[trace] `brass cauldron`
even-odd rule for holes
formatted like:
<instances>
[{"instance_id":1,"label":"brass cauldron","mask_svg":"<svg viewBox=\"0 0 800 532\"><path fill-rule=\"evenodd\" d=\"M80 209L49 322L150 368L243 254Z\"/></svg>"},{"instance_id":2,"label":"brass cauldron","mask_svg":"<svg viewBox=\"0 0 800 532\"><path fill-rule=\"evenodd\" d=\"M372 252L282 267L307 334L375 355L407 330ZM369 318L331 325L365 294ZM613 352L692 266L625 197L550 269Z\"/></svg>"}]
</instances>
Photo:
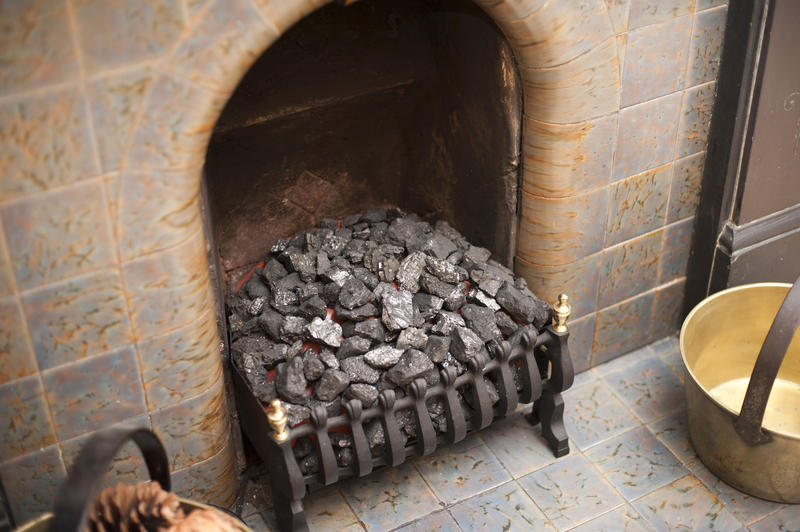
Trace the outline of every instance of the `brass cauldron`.
<instances>
[{"instance_id":1,"label":"brass cauldron","mask_svg":"<svg viewBox=\"0 0 800 532\"><path fill-rule=\"evenodd\" d=\"M742 491L762 498L785 503L800 503L800 335L794 334L800 322L800 279L793 285L779 283L763 283L740 286L714 294L697 305L685 320L680 335L680 347L687 374L685 381L687 397L690 435L697 454L711 471L730 485Z\"/></svg>"}]
</instances>

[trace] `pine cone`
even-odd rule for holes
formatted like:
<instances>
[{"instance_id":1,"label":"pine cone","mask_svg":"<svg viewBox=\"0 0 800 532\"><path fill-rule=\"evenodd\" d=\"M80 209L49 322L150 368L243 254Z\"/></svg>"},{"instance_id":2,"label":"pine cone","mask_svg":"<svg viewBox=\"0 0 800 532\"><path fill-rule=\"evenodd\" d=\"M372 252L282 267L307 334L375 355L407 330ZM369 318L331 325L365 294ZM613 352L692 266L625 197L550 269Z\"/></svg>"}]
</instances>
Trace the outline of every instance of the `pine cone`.
<instances>
[{"instance_id":1,"label":"pine cone","mask_svg":"<svg viewBox=\"0 0 800 532\"><path fill-rule=\"evenodd\" d=\"M213 509L205 509L201 510L195 510L190 513L186 519L179 523L172 526L165 532L237 532L241 530L237 523L231 517Z\"/></svg>"},{"instance_id":2,"label":"pine cone","mask_svg":"<svg viewBox=\"0 0 800 532\"><path fill-rule=\"evenodd\" d=\"M161 532L186 518L177 495L165 491L155 482L130 485L121 483L103 490L97 498L89 515L85 531L92 532Z\"/></svg>"}]
</instances>

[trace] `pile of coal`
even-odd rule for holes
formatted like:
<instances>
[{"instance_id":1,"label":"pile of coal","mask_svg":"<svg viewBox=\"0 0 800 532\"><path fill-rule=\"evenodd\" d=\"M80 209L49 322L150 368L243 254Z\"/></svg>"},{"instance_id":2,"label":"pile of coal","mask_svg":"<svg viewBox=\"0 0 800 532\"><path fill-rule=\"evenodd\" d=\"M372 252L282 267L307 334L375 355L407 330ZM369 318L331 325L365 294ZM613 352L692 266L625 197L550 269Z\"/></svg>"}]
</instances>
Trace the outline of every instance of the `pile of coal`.
<instances>
[{"instance_id":1,"label":"pile of coal","mask_svg":"<svg viewBox=\"0 0 800 532\"><path fill-rule=\"evenodd\" d=\"M474 246L445 221L430 223L398 209L375 209L340 220L322 220L317 228L305 230L274 244L264 262L228 301L231 352L235 363L242 369L254 394L264 405L277 396L285 402L291 426L308 420L311 406L323 405L332 417L341 413L343 400L358 399L366 409L375 405L380 391L392 388L399 398L405 395L405 387L420 376L431 386L439 383L439 369L454 366L459 374L464 373L468 359L481 352L488 356L487 341L507 339L528 326L540 330L552 319L549 304L530 293L524 280L493 259L487 249ZM316 471L319 465L311 440L295 442L295 452L305 474ZM373 455L383 453L384 435L380 421L372 420L365 428ZM338 434L334 443L339 464L346 467L354 460L349 437ZM429 401L429 412L437 430L446 431L445 407L440 400ZM410 410L397 413L402 432L413 439L417 425ZM489 381L490 394L497 400L497 392Z\"/></svg>"}]
</instances>

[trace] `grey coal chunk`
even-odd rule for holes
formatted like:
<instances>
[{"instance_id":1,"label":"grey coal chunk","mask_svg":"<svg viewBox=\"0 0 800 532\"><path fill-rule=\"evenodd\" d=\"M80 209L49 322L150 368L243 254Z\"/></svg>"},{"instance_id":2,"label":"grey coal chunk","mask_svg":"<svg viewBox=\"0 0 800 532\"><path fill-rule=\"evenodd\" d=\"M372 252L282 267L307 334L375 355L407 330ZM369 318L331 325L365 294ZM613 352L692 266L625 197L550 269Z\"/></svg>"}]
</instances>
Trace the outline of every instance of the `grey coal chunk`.
<instances>
[{"instance_id":1,"label":"grey coal chunk","mask_svg":"<svg viewBox=\"0 0 800 532\"><path fill-rule=\"evenodd\" d=\"M424 378L428 387L432 387L440 384L441 380L440 374L435 368L425 373Z\"/></svg>"},{"instance_id":2,"label":"grey coal chunk","mask_svg":"<svg viewBox=\"0 0 800 532\"><path fill-rule=\"evenodd\" d=\"M252 316L258 316L262 311L267 301L267 298L263 296L259 296L252 300L248 306L247 311Z\"/></svg>"},{"instance_id":3,"label":"grey coal chunk","mask_svg":"<svg viewBox=\"0 0 800 532\"><path fill-rule=\"evenodd\" d=\"M520 326L507 314L503 310L495 312L495 321L500 331L503 335L507 337L512 335Z\"/></svg>"},{"instance_id":4,"label":"grey coal chunk","mask_svg":"<svg viewBox=\"0 0 800 532\"><path fill-rule=\"evenodd\" d=\"M387 219L391 221L397 218L400 218L406 216L406 213L399 207L394 206L388 208L386 212L387 212Z\"/></svg>"},{"instance_id":5,"label":"grey coal chunk","mask_svg":"<svg viewBox=\"0 0 800 532\"><path fill-rule=\"evenodd\" d=\"M330 267L330 261L327 255L324 251L320 251L316 253L316 270L317 276L321 277L327 272Z\"/></svg>"},{"instance_id":6,"label":"grey coal chunk","mask_svg":"<svg viewBox=\"0 0 800 532\"><path fill-rule=\"evenodd\" d=\"M293 272L277 280L270 282L270 287L273 292L278 290L283 291L295 291L296 289L304 284L298 273Z\"/></svg>"},{"instance_id":7,"label":"grey coal chunk","mask_svg":"<svg viewBox=\"0 0 800 532\"><path fill-rule=\"evenodd\" d=\"M397 363L386 372L387 379L402 387L409 384L415 379L422 376L426 373L434 368L434 364L426 354L416 349L407 349Z\"/></svg>"},{"instance_id":8,"label":"grey coal chunk","mask_svg":"<svg viewBox=\"0 0 800 532\"><path fill-rule=\"evenodd\" d=\"M343 340L340 347L336 350L336 357L340 360L366 353L369 350L371 343L370 339L357 336L352 336Z\"/></svg>"},{"instance_id":9,"label":"grey coal chunk","mask_svg":"<svg viewBox=\"0 0 800 532\"><path fill-rule=\"evenodd\" d=\"M413 303L416 309L425 320L433 318L442 307L445 300L437 296L421 292L419 292L413 295Z\"/></svg>"},{"instance_id":10,"label":"grey coal chunk","mask_svg":"<svg viewBox=\"0 0 800 532\"><path fill-rule=\"evenodd\" d=\"M364 240L354 239L349 241L342 252L342 256L348 259L352 263L362 263L364 256L368 249L367 244Z\"/></svg>"},{"instance_id":11,"label":"grey coal chunk","mask_svg":"<svg viewBox=\"0 0 800 532\"><path fill-rule=\"evenodd\" d=\"M414 315L412 301L412 294L404 290L399 290L392 293L388 291L383 294L382 301L383 310L382 313L382 320L387 329L394 331L403 329L413 325L414 319Z\"/></svg>"},{"instance_id":12,"label":"grey coal chunk","mask_svg":"<svg viewBox=\"0 0 800 532\"><path fill-rule=\"evenodd\" d=\"M487 249L475 246L470 246L464 253L464 255L461 264L468 272L475 268L484 266L491 256L491 252Z\"/></svg>"},{"instance_id":13,"label":"grey coal chunk","mask_svg":"<svg viewBox=\"0 0 800 532\"><path fill-rule=\"evenodd\" d=\"M447 222L443 220L439 220L435 222L434 227L437 232L447 237L452 241L463 240L463 236Z\"/></svg>"},{"instance_id":14,"label":"grey coal chunk","mask_svg":"<svg viewBox=\"0 0 800 532\"><path fill-rule=\"evenodd\" d=\"M289 245L289 239L278 239L272 244L270 251L273 254L278 254L285 250Z\"/></svg>"},{"instance_id":15,"label":"grey coal chunk","mask_svg":"<svg viewBox=\"0 0 800 532\"><path fill-rule=\"evenodd\" d=\"M443 310L438 313L431 332L442 335L449 336L456 327L464 327L466 324L462 316L456 313L444 310Z\"/></svg>"},{"instance_id":16,"label":"grey coal chunk","mask_svg":"<svg viewBox=\"0 0 800 532\"><path fill-rule=\"evenodd\" d=\"M423 245L423 251L432 256L444 260L451 254L457 250L457 246L448 238L441 233L435 232L432 236L428 237Z\"/></svg>"},{"instance_id":17,"label":"grey coal chunk","mask_svg":"<svg viewBox=\"0 0 800 532\"><path fill-rule=\"evenodd\" d=\"M351 435L347 434L339 433L329 433L331 443L334 447L341 448L345 448L352 447L353 444Z\"/></svg>"},{"instance_id":18,"label":"grey coal chunk","mask_svg":"<svg viewBox=\"0 0 800 532\"><path fill-rule=\"evenodd\" d=\"M466 302L466 287L460 284L446 299L445 297L444 308L450 311L455 311L461 308Z\"/></svg>"},{"instance_id":19,"label":"grey coal chunk","mask_svg":"<svg viewBox=\"0 0 800 532\"><path fill-rule=\"evenodd\" d=\"M345 238L336 234L326 235L322 240L321 249L330 257L337 256L343 251L349 240L349 238Z\"/></svg>"},{"instance_id":20,"label":"grey coal chunk","mask_svg":"<svg viewBox=\"0 0 800 532\"><path fill-rule=\"evenodd\" d=\"M349 386L350 380L347 374L343 371L332 369L327 369L319 380L315 386L315 393L318 398L323 401L331 401L337 397Z\"/></svg>"},{"instance_id":21,"label":"grey coal chunk","mask_svg":"<svg viewBox=\"0 0 800 532\"><path fill-rule=\"evenodd\" d=\"M282 314L288 314L294 312L297 308L299 301L297 294L292 289L287 289L279 288L272 291L272 299L269 304L276 310Z\"/></svg>"},{"instance_id":22,"label":"grey coal chunk","mask_svg":"<svg viewBox=\"0 0 800 532\"><path fill-rule=\"evenodd\" d=\"M232 335L242 332L246 323L244 321L237 313L233 312L229 314L228 321L228 329Z\"/></svg>"},{"instance_id":23,"label":"grey coal chunk","mask_svg":"<svg viewBox=\"0 0 800 532\"><path fill-rule=\"evenodd\" d=\"M371 209L365 210L361 217L361 221L365 222L374 223L382 222L386 220L387 216L385 209Z\"/></svg>"},{"instance_id":24,"label":"grey coal chunk","mask_svg":"<svg viewBox=\"0 0 800 532\"><path fill-rule=\"evenodd\" d=\"M322 218L318 223L320 228L330 229L334 229L338 228L338 220L330 218Z\"/></svg>"},{"instance_id":25,"label":"grey coal chunk","mask_svg":"<svg viewBox=\"0 0 800 532\"><path fill-rule=\"evenodd\" d=\"M365 383L353 383L346 389L344 394L347 399L358 399L364 407L368 408L372 406L377 400L379 392L376 387Z\"/></svg>"},{"instance_id":26,"label":"grey coal chunk","mask_svg":"<svg viewBox=\"0 0 800 532\"><path fill-rule=\"evenodd\" d=\"M373 291L373 292L379 299L383 299L384 294L389 293L393 293L398 290L390 283L381 281L378 285Z\"/></svg>"},{"instance_id":27,"label":"grey coal chunk","mask_svg":"<svg viewBox=\"0 0 800 532\"><path fill-rule=\"evenodd\" d=\"M446 260L452 264L459 265L462 261L464 256L463 252L457 250L447 256Z\"/></svg>"},{"instance_id":28,"label":"grey coal chunk","mask_svg":"<svg viewBox=\"0 0 800 532\"><path fill-rule=\"evenodd\" d=\"M266 262L261 274L268 284L272 285L279 280L288 275L288 273L284 266L275 258L271 258Z\"/></svg>"},{"instance_id":29,"label":"grey coal chunk","mask_svg":"<svg viewBox=\"0 0 800 532\"><path fill-rule=\"evenodd\" d=\"M386 337L385 333L386 333L385 329L380 320L374 319L360 322L355 324L354 333L365 338L369 339L373 342L384 342Z\"/></svg>"},{"instance_id":30,"label":"grey coal chunk","mask_svg":"<svg viewBox=\"0 0 800 532\"><path fill-rule=\"evenodd\" d=\"M353 273L354 277L364 283L370 290L374 290L380 282L378 276L367 269L363 267L357 267L353 269Z\"/></svg>"},{"instance_id":31,"label":"grey coal chunk","mask_svg":"<svg viewBox=\"0 0 800 532\"><path fill-rule=\"evenodd\" d=\"M348 227L343 227L336 230L335 231L335 235L348 241L352 239L352 231L353 230Z\"/></svg>"},{"instance_id":32,"label":"grey coal chunk","mask_svg":"<svg viewBox=\"0 0 800 532\"><path fill-rule=\"evenodd\" d=\"M410 409L403 409L395 412L395 418L399 425L401 430L406 436L411 438L416 437L416 423L414 415Z\"/></svg>"},{"instance_id":33,"label":"grey coal chunk","mask_svg":"<svg viewBox=\"0 0 800 532\"><path fill-rule=\"evenodd\" d=\"M280 335L281 340L287 343L291 343L303 338L308 321L304 318L297 316L286 316L281 324Z\"/></svg>"},{"instance_id":34,"label":"grey coal chunk","mask_svg":"<svg viewBox=\"0 0 800 532\"><path fill-rule=\"evenodd\" d=\"M360 214L355 214L345 217L342 221L342 226L345 227L350 227L359 222L362 218Z\"/></svg>"},{"instance_id":35,"label":"grey coal chunk","mask_svg":"<svg viewBox=\"0 0 800 532\"><path fill-rule=\"evenodd\" d=\"M314 295L300 304L298 312L303 318L310 320L316 317L324 319L327 314L327 304L320 296Z\"/></svg>"},{"instance_id":36,"label":"grey coal chunk","mask_svg":"<svg viewBox=\"0 0 800 532\"><path fill-rule=\"evenodd\" d=\"M342 326L342 333L344 338L347 338L355 334L355 322L347 320L343 320L338 316L334 315L334 319ZM347 309L343 309L339 306L340 309L345 310Z\"/></svg>"},{"instance_id":37,"label":"grey coal chunk","mask_svg":"<svg viewBox=\"0 0 800 532\"><path fill-rule=\"evenodd\" d=\"M302 230L304 231L299 231L293 235L290 239L286 249L293 247L299 249L304 245L305 239L306 230Z\"/></svg>"},{"instance_id":38,"label":"grey coal chunk","mask_svg":"<svg viewBox=\"0 0 800 532\"><path fill-rule=\"evenodd\" d=\"M310 282L308 283L304 283L303 285L296 288L295 292L301 302L305 301L311 297L321 295L323 286L321 282Z\"/></svg>"},{"instance_id":39,"label":"grey coal chunk","mask_svg":"<svg viewBox=\"0 0 800 532\"><path fill-rule=\"evenodd\" d=\"M368 303L366 304L352 309L348 309L338 304L335 306L335 317L338 319L350 320L356 322L366 320L371 317L377 316L379 312L378 308L372 303Z\"/></svg>"},{"instance_id":40,"label":"grey coal chunk","mask_svg":"<svg viewBox=\"0 0 800 532\"><path fill-rule=\"evenodd\" d=\"M247 293L250 298L259 298L257 297L269 298L270 293L269 288L265 283L262 276L263 269L256 269L244 285L245 292Z\"/></svg>"},{"instance_id":41,"label":"grey coal chunk","mask_svg":"<svg viewBox=\"0 0 800 532\"><path fill-rule=\"evenodd\" d=\"M326 369L325 365L316 353L311 349L306 349L303 354L304 375L307 381L312 382L317 381L322 375Z\"/></svg>"},{"instance_id":42,"label":"grey coal chunk","mask_svg":"<svg viewBox=\"0 0 800 532\"><path fill-rule=\"evenodd\" d=\"M347 270L333 264L323 275L323 279L334 283L341 288L349 278L350 279L353 275Z\"/></svg>"},{"instance_id":43,"label":"grey coal chunk","mask_svg":"<svg viewBox=\"0 0 800 532\"><path fill-rule=\"evenodd\" d=\"M286 363L281 363L277 369L276 387L279 395L284 399L293 403L302 403L307 399L306 392L307 382L304 375L304 367L302 357L294 357Z\"/></svg>"},{"instance_id":44,"label":"grey coal chunk","mask_svg":"<svg viewBox=\"0 0 800 532\"><path fill-rule=\"evenodd\" d=\"M386 234L389 225L385 222L380 222L371 226L370 235L370 239L378 243L382 243Z\"/></svg>"},{"instance_id":45,"label":"grey coal chunk","mask_svg":"<svg viewBox=\"0 0 800 532\"><path fill-rule=\"evenodd\" d=\"M496 300L481 290L479 289L473 288L469 290L467 296L467 300L472 302L477 303L493 311L498 311L501 307L497 304Z\"/></svg>"},{"instance_id":46,"label":"grey coal chunk","mask_svg":"<svg viewBox=\"0 0 800 532\"><path fill-rule=\"evenodd\" d=\"M432 335L428 337L425 347L425 354L435 363L440 363L445 360L450 346L450 338L447 336Z\"/></svg>"},{"instance_id":47,"label":"grey coal chunk","mask_svg":"<svg viewBox=\"0 0 800 532\"><path fill-rule=\"evenodd\" d=\"M306 326L310 337L323 343L331 347L339 347L341 343L342 330L340 325L328 319L324 320L316 317Z\"/></svg>"},{"instance_id":48,"label":"grey coal chunk","mask_svg":"<svg viewBox=\"0 0 800 532\"><path fill-rule=\"evenodd\" d=\"M501 307L509 313L514 319L527 323L533 323L537 327L542 327L549 321L550 313L549 305L545 302L531 295L526 294L514 287L512 283L505 282L503 286L498 292L496 298Z\"/></svg>"},{"instance_id":49,"label":"grey coal chunk","mask_svg":"<svg viewBox=\"0 0 800 532\"><path fill-rule=\"evenodd\" d=\"M468 359L482 351L484 348L484 343L476 333L465 327L456 327L451 336L450 352L460 363L466 363Z\"/></svg>"},{"instance_id":50,"label":"grey coal chunk","mask_svg":"<svg viewBox=\"0 0 800 532\"><path fill-rule=\"evenodd\" d=\"M231 344L231 351L234 356L238 356L242 359L249 355L254 357L267 367L271 368L275 363L286 360L288 348L285 344L277 344L269 341L267 338L259 336L249 336L240 338L235 341Z\"/></svg>"},{"instance_id":51,"label":"grey coal chunk","mask_svg":"<svg viewBox=\"0 0 800 532\"><path fill-rule=\"evenodd\" d=\"M376 272L380 280L384 282L393 282L399 269L400 263L397 258L390 256L382 260L377 262L377 268Z\"/></svg>"},{"instance_id":52,"label":"grey coal chunk","mask_svg":"<svg viewBox=\"0 0 800 532\"><path fill-rule=\"evenodd\" d=\"M297 439L292 447L293 454L297 459L301 459L309 455L314 449L314 443L310 437L306 436Z\"/></svg>"},{"instance_id":53,"label":"grey coal chunk","mask_svg":"<svg viewBox=\"0 0 800 532\"><path fill-rule=\"evenodd\" d=\"M346 372L351 382L359 382L371 384L377 383L380 378L380 372L365 362L364 355L347 358L340 361L340 367L342 371Z\"/></svg>"},{"instance_id":54,"label":"grey coal chunk","mask_svg":"<svg viewBox=\"0 0 800 532\"><path fill-rule=\"evenodd\" d=\"M487 391L492 405L496 404L500 398L498 391L494 383L490 380L486 379L485 382L487 387Z\"/></svg>"},{"instance_id":55,"label":"grey coal chunk","mask_svg":"<svg viewBox=\"0 0 800 532\"><path fill-rule=\"evenodd\" d=\"M424 222L419 222L410 217L399 218L392 221L387 231L387 236L404 245L409 249L420 249L424 242L426 229L430 230L430 225Z\"/></svg>"},{"instance_id":56,"label":"grey coal chunk","mask_svg":"<svg viewBox=\"0 0 800 532\"><path fill-rule=\"evenodd\" d=\"M364 356L364 360L373 367L383 369L389 368L395 365L401 358L404 352L402 349L395 348L390 345L382 345L367 352Z\"/></svg>"},{"instance_id":57,"label":"grey coal chunk","mask_svg":"<svg viewBox=\"0 0 800 532\"><path fill-rule=\"evenodd\" d=\"M314 407L318 405L323 407L326 411L329 418L337 416L341 411L342 407L342 403L341 398L337 396L337 397L332 400L328 401L322 401L315 399L310 399L308 402L309 408L314 409Z\"/></svg>"},{"instance_id":58,"label":"grey coal chunk","mask_svg":"<svg viewBox=\"0 0 800 532\"><path fill-rule=\"evenodd\" d=\"M524 291L524 290L528 290L528 286L527 282L524 278L520 277L515 277L514 280L514 286L518 289Z\"/></svg>"},{"instance_id":59,"label":"grey coal chunk","mask_svg":"<svg viewBox=\"0 0 800 532\"><path fill-rule=\"evenodd\" d=\"M247 336L259 333L260 326L258 322L258 318L251 318L244 321L237 315L232 315L231 321L229 321L229 325L231 333L238 333L237 339L240 336Z\"/></svg>"},{"instance_id":60,"label":"grey coal chunk","mask_svg":"<svg viewBox=\"0 0 800 532\"><path fill-rule=\"evenodd\" d=\"M426 267L428 271L442 281L451 284L459 283L468 279L469 275L467 271L463 268L453 264L445 260L429 256L426 256Z\"/></svg>"},{"instance_id":61,"label":"grey coal chunk","mask_svg":"<svg viewBox=\"0 0 800 532\"><path fill-rule=\"evenodd\" d=\"M444 400L439 397L433 397L427 400L426 405L429 414L433 417L439 416L445 414L446 408Z\"/></svg>"},{"instance_id":62,"label":"grey coal chunk","mask_svg":"<svg viewBox=\"0 0 800 532\"><path fill-rule=\"evenodd\" d=\"M493 339L502 340L502 334L496 324L494 312L490 308L469 304L462 307L461 314L469 328L471 328L485 343Z\"/></svg>"},{"instance_id":63,"label":"grey coal chunk","mask_svg":"<svg viewBox=\"0 0 800 532\"><path fill-rule=\"evenodd\" d=\"M287 412L289 427L294 426L310 418L310 409L301 405L290 403L285 403L284 406Z\"/></svg>"},{"instance_id":64,"label":"grey coal chunk","mask_svg":"<svg viewBox=\"0 0 800 532\"><path fill-rule=\"evenodd\" d=\"M331 350L327 348L322 348L319 352L319 356L320 360L324 363L326 367L334 369L339 369L340 366L339 361Z\"/></svg>"},{"instance_id":65,"label":"grey coal chunk","mask_svg":"<svg viewBox=\"0 0 800 532\"><path fill-rule=\"evenodd\" d=\"M352 227L353 231L353 239L367 240L370 235L370 228L368 223L362 223L364 222L356 224Z\"/></svg>"},{"instance_id":66,"label":"grey coal chunk","mask_svg":"<svg viewBox=\"0 0 800 532\"><path fill-rule=\"evenodd\" d=\"M420 276L420 284L427 293L446 300L454 291L461 290L461 287L451 284L446 283L431 274L425 273Z\"/></svg>"},{"instance_id":67,"label":"grey coal chunk","mask_svg":"<svg viewBox=\"0 0 800 532\"><path fill-rule=\"evenodd\" d=\"M344 308L351 309L362 306L377 299L374 294L363 282L356 278L351 276L343 284L339 293L339 302Z\"/></svg>"},{"instance_id":68,"label":"grey coal chunk","mask_svg":"<svg viewBox=\"0 0 800 532\"><path fill-rule=\"evenodd\" d=\"M504 282L498 279L489 277L482 280L478 283L478 287L484 292L490 296L495 297L497 293L502 286Z\"/></svg>"},{"instance_id":69,"label":"grey coal chunk","mask_svg":"<svg viewBox=\"0 0 800 532\"><path fill-rule=\"evenodd\" d=\"M340 290L340 286L334 282L330 282L324 285L323 290L322 296L324 300L328 306L334 306L338 300L338 295Z\"/></svg>"},{"instance_id":70,"label":"grey coal chunk","mask_svg":"<svg viewBox=\"0 0 800 532\"><path fill-rule=\"evenodd\" d=\"M303 474L307 475L316 473L319 471L320 461L319 457L315 452L303 458L300 463L300 469Z\"/></svg>"},{"instance_id":71,"label":"grey coal chunk","mask_svg":"<svg viewBox=\"0 0 800 532\"><path fill-rule=\"evenodd\" d=\"M298 340L288 346L286 359L288 360L294 357L302 354L303 350L303 344L304 346L303 340Z\"/></svg>"},{"instance_id":72,"label":"grey coal chunk","mask_svg":"<svg viewBox=\"0 0 800 532\"><path fill-rule=\"evenodd\" d=\"M335 453L336 457L337 465L341 467L349 467L354 463L355 457L353 449L345 447L346 448L336 448Z\"/></svg>"},{"instance_id":73,"label":"grey coal chunk","mask_svg":"<svg viewBox=\"0 0 800 532\"><path fill-rule=\"evenodd\" d=\"M302 253L299 249L291 248L287 248L280 256L289 271L298 273L301 279L306 282L313 281L316 275L316 261L313 255Z\"/></svg>"},{"instance_id":74,"label":"grey coal chunk","mask_svg":"<svg viewBox=\"0 0 800 532\"><path fill-rule=\"evenodd\" d=\"M321 239L319 231L307 231L304 236L304 241L303 248L306 253L311 253L315 256L315 253L319 248L321 244Z\"/></svg>"},{"instance_id":75,"label":"grey coal chunk","mask_svg":"<svg viewBox=\"0 0 800 532\"><path fill-rule=\"evenodd\" d=\"M365 435L373 456L379 456L383 454L386 441L385 440L385 435L382 423L378 419L374 419L364 425Z\"/></svg>"},{"instance_id":76,"label":"grey coal chunk","mask_svg":"<svg viewBox=\"0 0 800 532\"><path fill-rule=\"evenodd\" d=\"M424 349L428 339L427 334L421 329L413 327L409 327L401 331L396 342L396 347L402 350L410 348Z\"/></svg>"},{"instance_id":77,"label":"grey coal chunk","mask_svg":"<svg viewBox=\"0 0 800 532\"><path fill-rule=\"evenodd\" d=\"M400 266L395 277L396 281L401 288L413 293L419 291L419 285L418 281L420 276L423 272L426 262L426 256L422 251L417 251L410 254L401 261Z\"/></svg>"},{"instance_id":78,"label":"grey coal chunk","mask_svg":"<svg viewBox=\"0 0 800 532\"><path fill-rule=\"evenodd\" d=\"M466 369L464 365L459 362L450 352L448 354L444 361L440 364L442 368L455 367L458 375L460 375L464 373Z\"/></svg>"}]
</instances>

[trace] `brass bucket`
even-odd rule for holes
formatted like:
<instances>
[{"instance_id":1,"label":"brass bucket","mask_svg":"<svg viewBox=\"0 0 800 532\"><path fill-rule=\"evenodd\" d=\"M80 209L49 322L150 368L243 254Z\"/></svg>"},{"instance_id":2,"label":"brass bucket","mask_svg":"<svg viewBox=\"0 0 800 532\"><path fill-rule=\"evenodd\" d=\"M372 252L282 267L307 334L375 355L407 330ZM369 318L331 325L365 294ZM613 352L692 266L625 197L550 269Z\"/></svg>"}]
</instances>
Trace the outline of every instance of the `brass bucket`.
<instances>
[{"instance_id":1,"label":"brass bucket","mask_svg":"<svg viewBox=\"0 0 800 532\"><path fill-rule=\"evenodd\" d=\"M800 503L800 336L794 334L800 322L800 278L794 286L782 283L763 283L740 286L716 293L699 303L686 318L680 333L680 347L687 374L685 381L691 441L700 459L717 476L735 488L757 497L785 503Z\"/></svg>"}]
</instances>

